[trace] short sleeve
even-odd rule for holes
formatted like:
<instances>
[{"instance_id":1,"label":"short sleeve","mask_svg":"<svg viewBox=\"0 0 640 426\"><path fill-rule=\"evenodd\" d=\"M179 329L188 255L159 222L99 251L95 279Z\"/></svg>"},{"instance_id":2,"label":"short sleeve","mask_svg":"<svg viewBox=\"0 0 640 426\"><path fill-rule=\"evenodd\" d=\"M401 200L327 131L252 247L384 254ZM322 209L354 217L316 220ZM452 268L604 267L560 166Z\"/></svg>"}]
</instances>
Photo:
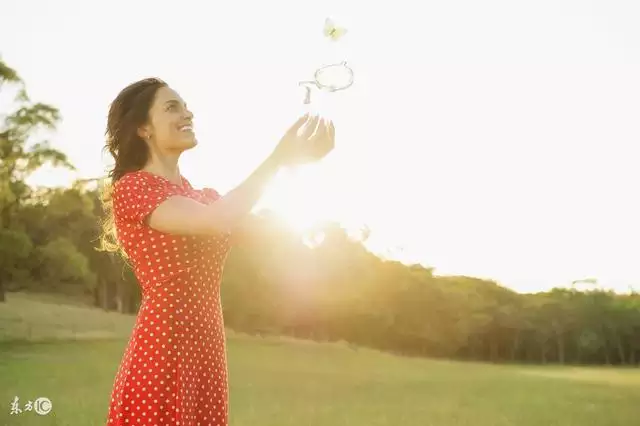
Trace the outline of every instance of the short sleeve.
<instances>
[{"instance_id":1,"label":"short sleeve","mask_svg":"<svg viewBox=\"0 0 640 426\"><path fill-rule=\"evenodd\" d=\"M215 189L211 188L203 188L202 191L201 191L205 198L209 203L217 201L221 196Z\"/></svg>"},{"instance_id":2,"label":"short sleeve","mask_svg":"<svg viewBox=\"0 0 640 426\"><path fill-rule=\"evenodd\" d=\"M163 202L174 194L169 185L158 179L149 178L133 173L125 176L116 182L113 195L113 201L114 215L117 220L136 223L143 223L146 218Z\"/></svg>"}]
</instances>

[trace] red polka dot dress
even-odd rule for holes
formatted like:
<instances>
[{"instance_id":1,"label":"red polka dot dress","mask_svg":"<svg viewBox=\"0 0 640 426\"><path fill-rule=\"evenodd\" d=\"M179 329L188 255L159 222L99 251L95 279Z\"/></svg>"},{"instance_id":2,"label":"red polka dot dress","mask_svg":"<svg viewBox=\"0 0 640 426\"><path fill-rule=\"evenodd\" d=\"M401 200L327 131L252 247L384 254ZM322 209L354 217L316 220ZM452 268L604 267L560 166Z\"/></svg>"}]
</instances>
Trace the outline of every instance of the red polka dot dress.
<instances>
[{"instance_id":1,"label":"red polka dot dress","mask_svg":"<svg viewBox=\"0 0 640 426\"><path fill-rule=\"evenodd\" d=\"M213 203L220 195L213 189L196 190L182 177L183 185L177 185L162 177L143 171L125 174L114 186L113 201L115 222L119 240L126 252L141 287L142 299L137 319L114 382L107 419L107 426L128 425L226 426L228 422L228 390L225 336L220 297L220 284L223 265L229 249L229 234L205 237L171 235L152 229L143 221L161 203L172 195L186 196L204 204Z\"/></svg>"}]
</instances>

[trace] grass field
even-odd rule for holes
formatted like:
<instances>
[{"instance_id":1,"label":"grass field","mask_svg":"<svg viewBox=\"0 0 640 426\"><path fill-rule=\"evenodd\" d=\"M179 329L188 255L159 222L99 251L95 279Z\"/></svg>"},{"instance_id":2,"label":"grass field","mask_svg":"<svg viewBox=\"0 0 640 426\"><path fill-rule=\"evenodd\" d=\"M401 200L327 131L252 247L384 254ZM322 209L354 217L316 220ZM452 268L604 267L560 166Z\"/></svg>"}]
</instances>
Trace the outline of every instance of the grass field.
<instances>
[{"instance_id":1,"label":"grass field","mask_svg":"<svg viewBox=\"0 0 640 426\"><path fill-rule=\"evenodd\" d=\"M367 425L444 426L624 426L640 424L640 369L503 366L404 358L362 349L356 350L340 344L323 344L279 338L256 338L230 332L228 341L231 388L231 426ZM23 295L10 294L7 304L0 306L0 425L61 425L80 426L103 425L112 381L135 318ZM48 397L54 406L51 413L42 417L31 411L11 416L10 405L16 395L21 405L40 396Z\"/></svg>"}]
</instances>

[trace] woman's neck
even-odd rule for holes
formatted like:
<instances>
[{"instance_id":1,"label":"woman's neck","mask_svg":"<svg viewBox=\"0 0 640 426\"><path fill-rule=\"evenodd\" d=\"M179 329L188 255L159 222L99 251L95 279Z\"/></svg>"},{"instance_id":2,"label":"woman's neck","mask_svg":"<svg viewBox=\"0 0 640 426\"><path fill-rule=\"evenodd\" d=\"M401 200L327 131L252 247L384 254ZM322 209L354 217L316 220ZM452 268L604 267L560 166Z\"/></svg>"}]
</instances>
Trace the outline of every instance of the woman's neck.
<instances>
[{"instance_id":1,"label":"woman's neck","mask_svg":"<svg viewBox=\"0 0 640 426\"><path fill-rule=\"evenodd\" d=\"M160 161L156 158L155 161L150 161L143 169L148 172L161 176L174 183L178 185L182 185L182 179L178 164L177 159L164 159L164 161Z\"/></svg>"}]
</instances>

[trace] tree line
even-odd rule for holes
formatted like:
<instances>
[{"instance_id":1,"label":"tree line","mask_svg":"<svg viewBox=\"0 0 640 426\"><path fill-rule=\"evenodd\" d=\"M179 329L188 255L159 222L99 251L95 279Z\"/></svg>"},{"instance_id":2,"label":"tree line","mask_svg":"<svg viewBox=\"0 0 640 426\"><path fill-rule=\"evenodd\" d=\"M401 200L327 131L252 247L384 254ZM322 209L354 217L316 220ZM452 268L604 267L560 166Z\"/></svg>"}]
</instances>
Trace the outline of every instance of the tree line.
<instances>
[{"instance_id":1,"label":"tree line","mask_svg":"<svg viewBox=\"0 0 640 426\"><path fill-rule=\"evenodd\" d=\"M595 288L582 291L558 288L533 294L519 294L492 281L462 276L436 276L431 268L382 259L365 248L366 233L355 238L335 223L322 224L316 231L325 237L320 245L309 246L275 215L267 211L254 216L257 233L247 245L232 248L223 272L222 298L227 327L249 333L286 335L323 341L341 341L406 355L500 362L639 365L640 357L640 294L620 294ZM46 163L73 169L65 154L35 136L42 130L54 131L61 117L56 107L31 100L18 73L0 60L0 96L13 96L12 108L1 115L0 136L0 302L4 301L6 292L19 291L57 293L82 298L88 303L106 310L135 314L140 304L139 286L129 266L117 255L96 251L103 213L96 182L76 181L71 187L35 188L26 184L27 177Z\"/></svg>"}]
</instances>

